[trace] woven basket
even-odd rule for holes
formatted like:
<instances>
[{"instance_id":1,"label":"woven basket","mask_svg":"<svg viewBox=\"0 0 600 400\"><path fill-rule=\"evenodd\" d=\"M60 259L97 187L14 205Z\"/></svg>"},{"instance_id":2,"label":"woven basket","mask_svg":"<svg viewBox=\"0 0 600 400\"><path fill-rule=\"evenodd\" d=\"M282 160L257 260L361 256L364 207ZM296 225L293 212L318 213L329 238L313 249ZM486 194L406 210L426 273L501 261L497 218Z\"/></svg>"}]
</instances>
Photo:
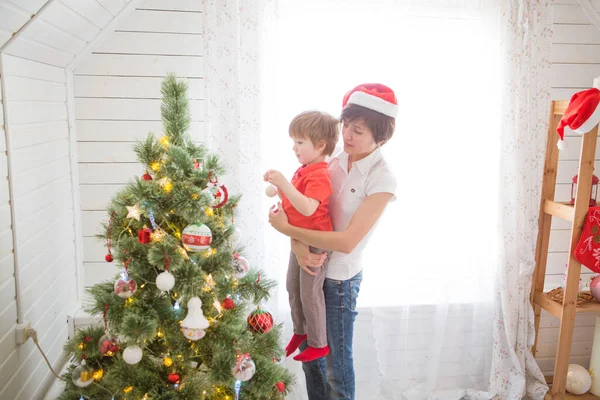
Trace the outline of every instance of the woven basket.
<instances>
[{"instance_id":1,"label":"woven basket","mask_svg":"<svg viewBox=\"0 0 600 400\"><path fill-rule=\"evenodd\" d=\"M554 289L547 293L547 296L554 301L562 304L563 301L564 291L562 287L557 287L559 288ZM589 302L596 302L590 292L579 292L577 298L576 304L578 307Z\"/></svg>"}]
</instances>

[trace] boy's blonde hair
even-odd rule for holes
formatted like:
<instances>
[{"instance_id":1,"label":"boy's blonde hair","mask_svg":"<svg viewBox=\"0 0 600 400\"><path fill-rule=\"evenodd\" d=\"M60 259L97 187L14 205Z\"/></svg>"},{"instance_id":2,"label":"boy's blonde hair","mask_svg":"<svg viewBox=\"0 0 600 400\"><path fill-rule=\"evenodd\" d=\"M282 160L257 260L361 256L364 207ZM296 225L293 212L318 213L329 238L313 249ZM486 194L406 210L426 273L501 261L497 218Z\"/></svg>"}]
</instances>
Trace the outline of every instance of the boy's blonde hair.
<instances>
[{"instance_id":1,"label":"boy's blonde hair","mask_svg":"<svg viewBox=\"0 0 600 400\"><path fill-rule=\"evenodd\" d=\"M314 146L318 146L321 142L325 142L326 146L323 153L329 156L333 153L339 137L340 129L340 121L331 115L325 112L311 110L300 113L291 122L289 128L289 135L293 138L303 138L308 139L312 142Z\"/></svg>"}]
</instances>

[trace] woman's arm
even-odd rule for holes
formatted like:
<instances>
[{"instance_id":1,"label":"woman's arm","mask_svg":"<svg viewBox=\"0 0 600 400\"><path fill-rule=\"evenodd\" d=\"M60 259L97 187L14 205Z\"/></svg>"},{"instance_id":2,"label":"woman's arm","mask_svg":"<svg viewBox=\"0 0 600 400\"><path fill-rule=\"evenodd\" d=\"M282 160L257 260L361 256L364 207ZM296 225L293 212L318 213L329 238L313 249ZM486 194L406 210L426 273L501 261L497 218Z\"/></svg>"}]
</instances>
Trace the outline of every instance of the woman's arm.
<instances>
[{"instance_id":1,"label":"woman's arm","mask_svg":"<svg viewBox=\"0 0 600 400\"><path fill-rule=\"evenodd\" d=\"M282 233L314 247L345 253L350 253L366 235L375 224L383 212L388 203L393 197L393 193L380 192L368 196L361 204L353 216L346 230L333 232L312 230L296 227L289 224L286 216L280 206L278 211L271 210L269 216L269 220L272 226Z\"/></svg>"}]
</instances>

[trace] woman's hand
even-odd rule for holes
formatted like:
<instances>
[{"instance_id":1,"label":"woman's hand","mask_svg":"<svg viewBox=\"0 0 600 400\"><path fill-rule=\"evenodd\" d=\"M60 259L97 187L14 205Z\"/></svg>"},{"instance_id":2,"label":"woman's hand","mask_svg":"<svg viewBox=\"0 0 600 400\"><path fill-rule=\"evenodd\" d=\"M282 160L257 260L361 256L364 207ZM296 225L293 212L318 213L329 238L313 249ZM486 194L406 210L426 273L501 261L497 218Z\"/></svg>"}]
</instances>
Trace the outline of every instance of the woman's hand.
<instances>
[{"instance_id":1,"label":"woman's hand","mask_svg":"<svg viewBox=\"0 0 600 400\"><path fill-rule=\"evenodd\" d=\"M310 252L309 246L302 242L292 238L291 248L297 259L299 266L307 273L312 276L316 276L316 273L311 270L311 268L321 268L323 265L327 257L327 253L318 254Z\"/></svg>"},{"instance_id":2,"label":"woman's hand","mask_svg":"<svg viewBox=\"0 0 600 400\"><path fill-rule=\"evenodd\" d=\"M277 206L272 206L269 212L269 223L279 232L287 235L286 230L290 225L288 219L287 215L283 209L281 202L277 202Z\"/></svg>"}]
</instances>

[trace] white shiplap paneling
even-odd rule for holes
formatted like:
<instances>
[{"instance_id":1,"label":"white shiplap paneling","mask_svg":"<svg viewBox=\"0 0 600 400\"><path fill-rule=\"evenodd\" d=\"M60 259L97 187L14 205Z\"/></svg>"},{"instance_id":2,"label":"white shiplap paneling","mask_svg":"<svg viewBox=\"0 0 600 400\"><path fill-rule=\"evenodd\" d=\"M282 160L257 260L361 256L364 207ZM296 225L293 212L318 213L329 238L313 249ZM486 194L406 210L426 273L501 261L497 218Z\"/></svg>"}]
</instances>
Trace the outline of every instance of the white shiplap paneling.
<instances>
[{"instance_id":1,"label":"white shiplap paneling","mask_svg":"<svg viewBox=\"0 0 600 400\"><path fill-rule=\"evenodd\" d=\"M76 305L74 242L71 184L68 157L69 153L65 79L64 69L31 60L3 54L5 87L4 98L7 110L6 131L10 138L10 165L12 176L14 222L12 227L16 236L16 257L8 257L1 260L14 260L19 279L18 294L20 315L23 321L29 321L38 332L40 343L53 364L59 366L62 360L62 349L67 333L67 315L72 314ZM22 400L40 398L52 381L52 375L31 342L15 347L14 332L17 316L13 309L15 303L3 298L3 303L8 305L0 315L0 325L5 326L9 336L0 336L0 355L3 362L0 366L0 397ZM3 286L1 290L4 296L10 295L10 290ZM15 288L13 279L13 299ZM7 276L4 270L0 275Z\"/></svg>"},{"instance_id":2,"label":"white shiplap paneling","mask_svg":"<svg viewBox=\"0 0 600 400\"><path fill-rule=\"evenodd\" d=\"M594 78L600 75L600 31L594 26L575 0L558 0L554 7L554 34L551 58L552 62L551 93L553 99L568 100L575 92L591 87ZM545 285L546 290L554 289L563 283L562 277L568 257L569 231L571 225L561 221L553 221ZM569 148L559 153L559 165L555 201L566 201L570 199L571 179L577 172L581 139L580 135L567 131ZM541 324L536 359L546 376L553 374L558 334L558 319L544 312ZM595 320L595 315L577 315L570 361L588 367ZM582 278L585 282L592 276L591 271L582 266ZM600 10L600 1L594 0L595 9ZM597 148L597 158L600 158L600 153Z\"/></svg>"},{"instance_id":3,"label":"white shiplap paneling","mask_svg":"<svg viewBox=\"0 0 600 400\"><path fill-rule=\"evenodd\" d=\"M162 129L160 110L160 85L167 72L188 78L192 122L189 134L198 141L204 137L204 84L202 62L203 51L201 2L184 0L174 1L143 1L132 14L118 25L113 33L107 36L104 41L74 72L74 83L78 156L81 197L85 282L88 286L109 278L115 273L115 267L104 262L106 251L103 242L95 238L100 223L106 216L106 208L112 196L134 177L143 174L144 170L137 161L133 148L134 141L145 138L150 131L160 136Z\"/></svg>"}]
</instances>

